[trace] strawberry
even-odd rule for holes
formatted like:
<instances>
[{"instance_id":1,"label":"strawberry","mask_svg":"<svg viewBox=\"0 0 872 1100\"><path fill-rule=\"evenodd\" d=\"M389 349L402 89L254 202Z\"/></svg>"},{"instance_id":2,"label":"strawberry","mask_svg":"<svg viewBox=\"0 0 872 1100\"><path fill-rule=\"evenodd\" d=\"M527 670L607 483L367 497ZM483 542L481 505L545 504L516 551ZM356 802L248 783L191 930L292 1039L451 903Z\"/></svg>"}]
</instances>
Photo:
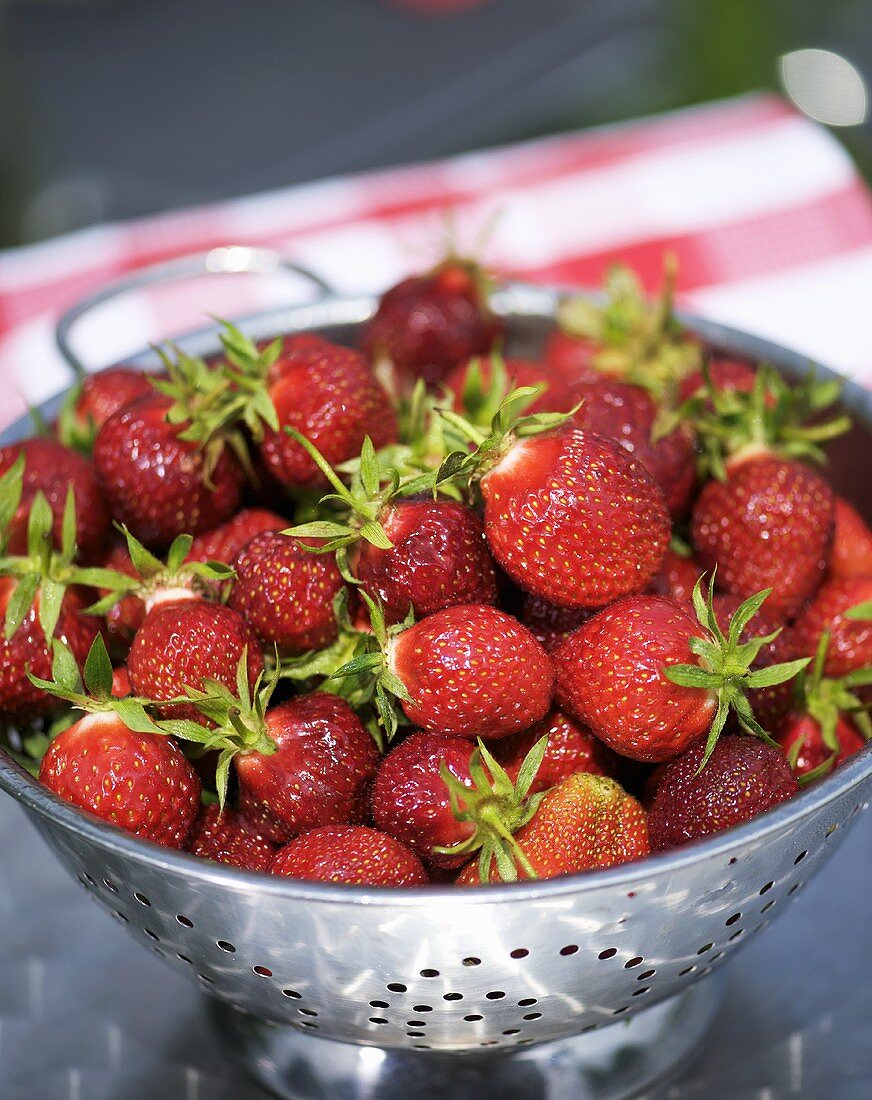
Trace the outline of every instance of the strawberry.
<instances>
[{"instance_id":1,"label":"strawberry","mask_svg":"<svg viewBox=\"0 0 872 1100\"><path fill-rule=\"evenodd\" d=\"M744 690L784 682L806 665L805 660L752 671L752 665L767 637L758 637L742 642L740 637L768 594L765 590L744 603L732 618L727 635L722 632L711 605L703 599L699 583L694 591L694 606L663 597L641 596L623 598L597 614L570 636L554 654L558 705L583 722L614 751L634 759L652 763L673 758L704 736L710 754L732 708L743 728L761 737L766 735L753 716Z\"/></svg>"},{"instance_id":2,"label":"strawberry","mask_svg":"<svg viewBox=\"0 0 872 1100\"><path fill-rule=\"evenodd\" d=\"M643 385L660 395L699 365L701 354L697 339L685 332L673 315L672 304L676 274L674 262L666 259L663 290L654 302L647 302L637 276L626 267L615 266L605 275L605 304L597 305L588 298L567 299L558 310L559 327L546 344L545 359L566 378L566 384L593 381L601 374Z\"/></svg>"},{"instance_id":3,"label":"strawberry","mask_svg":"<svg viewBox=\"0 0 872 1100\"><path fill-rule=\"evenodd\" d=\"M359 542L351 563L354 574L368 595L382 603L388 625L403 621L411 610L417 620L456 604L494 604L497 599L495 570L484 536L482 523L471 509L457 501L426 499L398 499L386 505L377 518L391 545L389 550L364 540Z\"/></svg>"},{"instance_id":4,"label":"strawberry","mask_svg":"<svg viewBox=\"0 0 872 1100\"><path fill-rule=\"evenodd\" d=\"M551 702L555 671L548 656L530 632L510 616L487 605L457 605L435 613L420 622L398 632L388 639L383 660L391 685L397 688L406 717L414 724L429 730L460 736L495 739L526 728L544 716Z\"/></svg>"},{"instance_id":5,"label":"strawberry","mask_svg":"<svg viewBox=\"0 0 872 1100\"><path fill-rule=\"evenodd\" d=\"M285 431L292 427L312 442L333 467L357 456L367 434L378 448L394 442L397 436L396 416L385 391L360 353L325 341L321 347L313 346L299 349L289 356L279 358L271 368L267 383L270 397L277 414L277 425L266 429L260 452L269 471L284 487L295 489L320 488L327 484L324 476L300 442Z\"/></svg>"},{"instance_id":6,"label":"strawberry","mask_svg":"<svg viewBox=\"0 0 872 1100\"><path fill-rule=\"evenodd\" d=\"M746 361L715 354L710 357L705 370L697 369L680 381L678 393L679 400L684 402L701 395L706 396L710 387L721 393L752 392L757 382L757 369Z\"/></svg>"},{"instance_id":7,"label":"strawberry","mask_svg":"<svg viewBox=\"0 0 872 1100\"><path fill-rule=\"evenodd\" d=\"M872 608L859 606L872 601L872 577L848 577L829 580L822 584L813 598L797 617L790 632L790 643L797 655L814 656L825 632L830 636L824 668L825 676L839 677L872 665Z\"/></svg>"},{"instance_id":8,"label":"strawberry","mask_svg":"<svg viewBox=\"0 0 872 1100\"><path fill-rule=\"evenodd\" d=\"M277 647L282 655L293 655L325 647L336 639L338 630L333 601L345 584L333 556L313 552L311 539L306 542L281 532L272 531L259 534L252 538L234 561L236 575L230 593L228 606L245 618L263 642Z\"/></svg>"},{"instance_id":9,"label":"strawberry","mask_svg":"<svg viewBox=\"0 0 872 1100\"><path fill-rule=\"evenodd\" d=\"M833 578L872 576L872 532L862 517L847 501L840 497L836 497L835 506L835 526L830 558L828 563L827 576Z\"/></svg>"},{"instance_id":10,"label":"strawberry","mask_svg":"<svg viewBox=\"0 0 872 1100\"><path fill-rule=\"evenodd\" d=\"M447 869L459 867L467 857L465 852L452 855L443 850L465 843L475 832L475 824L458 820L452 812L449 792L441 774L444 767L461 784L470 789L474 786L469 767L476 746L468 739L425 732L412 732L390 750L379 765L371 792L371 814L376 827L414 851L430 865Z\"/></svg>"},{"instance_id":11,"label":"strawberry","mask_svg":"<svg viewBox=\"0 0 872 1100\"><path fill-rule=\"evenodd\" d=\"M48 502L53 516L52 535L54 544L58 549L61 545L63 516L69 489L73 492L76 509L75 542L83 558L91 559L99 553L108 530L110 519L92 464L83 456L54 440L45 438L33 438L0 448L0 476L9 471L20 456L24 456L24 465L22 491L17 509L9 524L7 539L7 550L14 554L25 554L27 542L27 521L35 495L42 492Z\"/></svg>"},{"instance_id":12,"label":"strawberry","mask_svg":"<svg viewBox=\"0 0 872 1100\"><path fill-rule=\"evenodd\" d=\"M700 740L667 766L658 783L648 817L651 850L655 852L675 847L745 822L796 794L799 787L788 762L778 749L755 738L731 735L719 739L704 768L706 745Z\"/></svg>"},{"instance_id":13,"label":"strawberry","mask_svg":"<svg viewBox=\"0 0 872 1100\"><path fill-rule=\"evenodd\" d=\"M109 638L120 643L122 650L126 650L143 620L146 613L144 598L135 591L123 595L105 610L105 627ZM123 537L115 537L110 542L109 548L102 560L102 567L135 578L137 573L130 556L127 544Z\"/></svg>"},{"instance_id":14,"label":"strawberry","mask_svg":"<svg viewBox=\"0 0 872 1100\"><path fill-rule=\"evenodd\" d=\"M566 638L593 614L593 611L585 608L565 608L557 606L538 596L525 594L520 612L519 619L532 633L548 653L553 653Z\"/></svg>"},{"instance_id":15,"label":"strawberry","mask_svg":"<svg viewBox=\"0 0 872 1100\"><path fill-rule=\"evenodd\" d=\"M239 814L228 806L221 809L216 803L201 807L186 849L198 857L250 871L268 871L276 851L274 845L254 828Z\"/></svg>"},{"instance_id":16,"label":"strawberry","mask_svg":"<svg viewBox=\"0 0 872 1100\"><path fill-rule=\"evenodd\" d=\"M812 781L838 767L865 745L866 739L848 718L840 714L836 716L835 724L827 735L819 722L809 713L790 713L783 722L777 737L778 745L791 764L795 775L801 780Z\"/></svg>"},{"instance_id":17,"label":"strawberry","mask_svg":"<svg viewBox=\"0 0 872 1100\"><path fill-rule=\"evenodd\" d=\"M113 668L111 694L117 698L124 698L133 694L126 666L122 665Z\"/></svg>"},{"instance_id":18,"label":"strawberry","mask_svg":"<svg viewBox=\"0 0 872 1100\"><path fill-rule=\"evenodd\" d=\"M263 659L255 632L241 615L230 607L190 596L183 598L161 600L149 611L135 635L127 660L130 682L137 694L159 702L184 696L186 687L200 689L207 678L229 687L235 686L239 662L245 655L249 680L254 681L263 667ZM187 717L194 721L200 716L194 704L178 704L159 708L164 717Z\"/></svg>"},{"instance_id":19,"label":"strawberry","mask_svg":"<svg viewBox=\"0 0 872 1100\"><path fill-rule=\"evenodd\" d=\"M480 478L486 536L495 560L523 590L565 607L594 607L645 588L660 567L669 537L668 515L662 493L647 470L612 440L575 429L565 429L512 442Z\"/></svg>"},{"instance_id":20,"label":"strawberry","mask_svg":"<svg viewBox=\"0 0 872 1100\"><path fill-rule=\"evenodd\" d=\"M297 879L346 883L369 886L413 886L426 884L429 878L418 856L398 841L388 835L364 826L324 826L302 834L280 850L273 859L270 870L275 874Z\"/></svg>"},{"instance_id":21,"label":"strawberry","mask_svg":"<svg viewBox=\"0 0 872 1100\"><path fill-rule=\"evenodd\" d=\"M670 597L682 601L690 601L694 587L705 571L691 551L687 557L670 547L666 551L659 573L651 580L650 591L655 594Z\"/></svg>"},{"instance_id":22,"label":"strawberry","mask_svg":"<svg viewBox=\"0 0 872 1100\"><path fill-rule=\"evenodd\" d=\"M494 751L495 756L513 782L517 782L523 762L541 737L547 736L548 740L543 759L528 791L533 794L549 789L568 776L580 772L615 777L617 773L617 760L612 752L585 726L558 709L553 709L545 718L527 730L498 742Z\"/></svg>"},{"instance_id":23,"label":"strawberry","mask_svg":"<svg viewBox=\"0 0 872 1100\"><path fill-rule=\"evenodd\" d=\"M687 511L696 481L696 468L693 435L686 424L680 424L665 434L658 432L658 407L652 395L640 386L601 376L594 381L579 384L571 389L567 401L568 406L582 405L571 416L572 423L578 428L614 439L646 468L662 490L672 516L681 516Z\"/></svg>"},{"instance_id":24,"label":"strawberry","mask_svg":"<svg viewBox=\"0 0 872 1100\"><path fill-rule=\"evenodd\" d=\"M531 819L514 834L514 844L524 856L517 870L520 878L544 878L611 867L645 857L649 849L645 810L612 779L603 776L578 773L566 777L545 794ZM480 859L467 864L455 880L459 885L470 886L483 882L505 880L506 876L495 857L485 863Z\"/></svg>"},{"instance_id":25,"label":"strawberry","mask_svg":"<svg viewBox=\"0 0 872 1100\"><path fill-rule=\"evenodd\" d=\"M343 699L321 692L296 697L267 710L261 703L246 709L234 721L250 728L255 749L243 747L233 759L238 780L240 810L250 823L269 839L282 845L299 833L324 825L345 825L360 819L368 784L375 773L379 755L372 738L353 710Z\"/></svg>"},{"instance_id":26,"label":"strawberry","mask_svg":"<svg viewBox=\"0 0 872 1100\"><path fill-rule=\"evenodd\" d=\"M440 383L452 368L473 356L487 353L504 331L504 324L490 309L487 292L487 275L474 263L450 256L432 271L405 279L385 292L374 315L361 331L360 347L375 365L388 361L403 379L410 382L420 377L430 386Z\"/></svg>"},{"instance_id":27,"label":"strawberry","mask_svg":"<svg viewBox=\"0 0 872 1100\"><path fill-rule=\"evenodd\" d=\"M154 391L148 373L130 366L118 365L88 376L72 390L61 411L57 427L58 436L63 444L87 454L91 452L96 434L109 417L129 402Z\"/></svg>"},{"instance_id":28,"label":"strawberry","mask_svg":"<svg viewBox=\"0 0 872 1100\"><path fill-rule=\"evenodd\" d=\"M44 755L39 772L40 781L57 795L96 816L142 838L170 848L183 848L200 808L200 781L178 746L156 726L146 713L143 700L131 698L118 699L112 695L112 669L103 640L98 634L84 663L84 690L73 654L63 644L55 646L52 665L53 681L43 680L31 675L33 685L89 712L55 737Z\"/></svg>"},{"instance_id":29,"label":"strawberry","mask_svg":"<svg viewBox=\"0 0 872 1100\"><path fill-rule=\"evenodd\" d=\"M692 538L700 562L707 569L717 568L717 583L728 592L745 598L762 585L773 587L772 606L790 616L820 584L830 553L834 520L834 494L825 480L811 469L792 460L766 455L735 463L728 470L726 481L712 480L705 485L694 506L692 518Z\"/></svg>"},{"instance_id":30,"label":"strawberry","mask_svg":"<svg viewBox=\"0 0 872 1100\"><path fill-rule=\"evenodd\" d=\"M288 526L288 522L276 513L262 508L245 508L236 513L232 518L220 525L193 538L187 560L204 562L212 560L223 562L233 562L241 552L256 535L266 532L274 532L283 530Z\"/></svg>"}]
</instances>

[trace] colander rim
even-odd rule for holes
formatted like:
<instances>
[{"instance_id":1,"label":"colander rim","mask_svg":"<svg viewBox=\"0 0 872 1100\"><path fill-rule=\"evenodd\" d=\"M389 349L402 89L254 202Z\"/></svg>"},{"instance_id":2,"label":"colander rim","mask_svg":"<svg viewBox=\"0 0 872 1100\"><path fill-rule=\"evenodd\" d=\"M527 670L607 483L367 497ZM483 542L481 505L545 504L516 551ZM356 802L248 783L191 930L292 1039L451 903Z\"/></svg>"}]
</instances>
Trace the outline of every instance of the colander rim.
<instances>
[{"instance_id":1,"label":"colander rim","mask_svg":"<svg viewBox=\"0 0 872 1100\"><path fill-rule=\"evenodd\" d=\"M610 869L576 873L544 880L493 885L480 889L462 889L450 884L406 888L308 882L242 870L211 862L185 852L164 848L92 817L54 795L0 748L0 786L27 810L117 855L165 872L192 873L197 880L243 892L254 890L288 900L330 904L376 904L393 908L415 908L436 903L478 905L536 900L617 887L627 888L699 861L716 858L749 842L757 841L811 815L863 783L872 773L872 741L824 780L746 823L683 846ZM717 348L785 368L792 374L801 373L810 365L809 357L749 333L681 311L681 320ZM514 282L502 286L496 297L509 301L516 292L529 297L533 307L516 317L551 317L560 299L568 295L597 297L597 293L576 287L552 287ZM333 295L301 308L301 329L318 327L329 322L316 320L319 309L333 307L344 321L348 314L358 318L374 307L374 297ZM872 435L872 393L828 368L815 364L819 376L837 378L844 384L841 402ZM31 423L25 415L0 432L0 446L27 436ZM247 322L266 324L284 310L269 310L245 318ZM40 406L40 411L50 410L68 391L64 391ZM211 326L191 334L192 345L215 328Z\"/></svg>"}]
</instances>

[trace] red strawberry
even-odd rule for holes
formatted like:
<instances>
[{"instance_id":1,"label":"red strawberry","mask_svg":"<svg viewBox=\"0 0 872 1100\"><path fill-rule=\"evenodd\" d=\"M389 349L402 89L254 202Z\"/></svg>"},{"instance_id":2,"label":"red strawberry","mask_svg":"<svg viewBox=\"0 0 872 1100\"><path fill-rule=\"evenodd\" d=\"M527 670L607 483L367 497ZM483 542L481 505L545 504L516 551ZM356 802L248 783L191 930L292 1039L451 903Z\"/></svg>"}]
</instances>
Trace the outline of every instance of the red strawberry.
<instances>
[{"instance_id":1,"label":"red strawberry","mask_svg":"<svg viewBox=\"0 0 872 1100\"><path fill-rule=\"evenodd\" d=\"M153 387L148 373L132 367L121 365L108 368L87 376L71 394L71 401L62 408L58 423L58 436L65 445L89 452L93 446L96 434L109 417L129 402L153 392Z\"/></svg>"},{"instance_id":2,"label":"red strawberry","mask_svg":"<svg viewBox=\"0 0 872 1100\"><path fill-rule=\"evenodd\" d=\"M872 576L872 533L864 520L854 508L843 498L837 497L835 504L835 528L827 575L832 578Z\"/></svg>"},{"instance_id":3,"label":"red strawberry","mask_svg":"<svg viewBox=\"0 0 872 1100\"><path fill-rule=\"evenodd\" d=\"M409 381L422 377L428 385L434 385L443 380L451 368L473 356L487 353L504 331L504 323L492 313L487 300L484 275L474 264L450 258L429 273L405 279L388 290L382 297L378 309L361 333L360 346L374 364L387 360Z\"/></svg>"},{"instance_id":4,"label":"red strawberry","mask_svg":"<svg viewBox=\"0 0 872 1100\"><path fill-rule=\"evenodd\" d=\"M429 730L466 737L499 738L527 727L544 716L551 702L554 676L551 660L530 632L512 617L487 605L457 605L436 613L393 636L387 644L386 663L389 673L405 691L402 706L410 721Z\"/></svg>"},{"instance_id":5,"label":"red strawberry","mask_svg":"<svg viewBox=\"0 0 872 1100\"><path fill-rule=\"evenodd\" d=\"M418 856L392 837L374 829L362 826L323 826L298 836L276 854L270 867L273 874L299 879L371 886L412 886L426 884L429 878Z\"/></svg>"},{"instance_id":6,"label":"red strawberry","mask_svg":"<svg viewBox=\"0 0 872 1100\"><path fill-rule=\"evenodd\" d=\"M400 623L412 609L417 620L455 604L494 604L497 598L495 570L485 539L482 523L471 509L456 501L425 499L397 499L387 505L378 519L392 545L392 549L382 549L365 540L359 542L353 567L355 575L369 596L382 602L386 623Z\"/></svg>"},{"instance_id":7,"label":"red strawberry","mask_svg":"<svg viewBox=\"0 0 872 1100\"><path fill-rule=\"evenodd\" d=\"M662 493L647 470L613 441L587 432L565 429L553 433L525 438L512 444L481 479L486 537L496 560L515 582L528 592L565 607L598 607L624 595L643 590L659 570L669 537L669 519Z\"/></svg>"},{"instance_id":8,"label":"red strawberry","mask_svg":"<svg viewBox=\"0 0 872 1100\"><path fill-rule=\"evenodd\" d=\"M276 744L271 754L244 750L233 759L239 782L240 809L246 818L269 839L282 844L301 832L323 825L346 825L360 816L362 799L380 757L372 738L346 701L322 691L289 700L266 711L263 732Z\"/></svg>"},{"instance_id":9,"label":"red strawberry","mask_svg":"<svg viewBox=\"0 0 872 1100\"><path fill-rule=\"evenodd\" d=\"M538 596L527 594L524 598L519 618L548 653L553 653L566 638L593 614L593 611L585 608L565 608L557 606Z\"/></svg>"},{"instance_id":10,"label":"red strawberry","mask_svg":"<svg viewBox=\"0 0 872 1100\"><path fill-rule=\"evenodd\" d=\"M686 557L678 554L670 547L666 552L660 570L653 580L650 587L651 592L658 595L667 596L683 601L690 601L695 585L705 571L698 561L692 554Z\"/></svg>"},{"instance_id":11,"label":"red strawberry","mask_svg":"<svg viewBox=\"0 0 872 1100\"><path fill-rule=\"evenodd\" d=\"M98 433L94 448L94 462L102 490L115 518L126 525L141 542L158 547L166 546L180 533L196 534L211 529L228 518L238 508L245 474L236 455L227 446L221 449L211 470L208 450L195 441L181 438L186 424L170 423L167 416L174 402L164 394L154 393L126 405L109 418Z\"/></svg>"},{"instance_id":12,"label":"red strawberry","mask_svg":"<svg viewBox=\"0 0 872 1100\"><path fill-rule=\"evenodd\" d=\"M213 560L224 562L233 562L239 554L257 534L280 531L289 526L288 521L274 512L261 508L247 508L241 510L229 520L210 530L197 535L193 540L186 560L203 562Z\"/></svg>"},{"instance_id":13,"label":"red strawberry","mask_svg":"<svg viewBox=\"0 0 872 1100\"><path fill-rule=\"evenodd\" d=\"M440 852L436 849L462 844L474 835L475 824L459 821L452 812L449 791L439 772L443 764L458 781L471 789L473 784L469 768L475 746L468 739L413 731L384 757L377 772L371 795L371 814L377 827L413 850L431 865L443 868L458 868L468 857L466 853L455 855Z\"/></svg>"},{"instance_id":14,"label":"red strawberry","mask_svg":"<svg viewBox=\"0 0 872 1100\"><path fill-rule=\"evenodd\" d=\"M566 777L546 794L531 820L515 833L514 840L537 878L546 878L610 867L645 857L649 850L645 810L612 779L602 776L580 773ZM460 885L476 885L482 881L480 860L468 863L455 880ZM500 876L495 858L485 870L486 881L500 881ZM518 878L534 877L522 864L518 868Z\"/></svg>"},{"instance_id":15,"label":"red strawberry","mask_svg":"<svg viewBox=\"0 0 872 1100\"><path fill-rule=\"evenodd\" d=\"M872 577L834 578L821 585L813 599L799 614L790 632L790 644L797 655L814 656L824 632L829 631L830 640L823 672L830 677L838 677L872 665L872 614L858 618L848 617L847 613L857 606L872 600Z\"/></svg>"},{"instance_id":16,"label":"red strawberry","mask_svg":"<svg viewBox=\"0 0 872 1100\"><path fill-rule=\"evenodd\" d=\"M276 532L264 532L251 539L235 561L236 577L229 596L230 607L243 616L265 643L278 646L281 653L288 656L326 647L337 637L338 627L333 608L334 600L344 584L334 557L328 554L317 554L305 549L300 539Z\"/></svg>"},{"instance_id":17,"label":"red strawberry","mask_svg":"<svg viewBox=\"0 0 872 1100\"><path fill-rule=\"evenodd\" d=\"M40 781L57 795L94 815L142 838L170 848L182 848L186 843L200 806L200 783L184 755L169 737L153 733L138 733L129 729L116 714L102 712L88 714L58 735L48 749L40 769Z\"/></svg>"},{"instance_id":18,"label":"red strawberry","mask_svg":"<svg viewBox=\"0 0 872 1100\"><path fill-rule=\"evenodd\" d=\"M185 695L184 687L200 689L207 678L229 687L235 687L239 662L246 650L249 681L253 684L263 667L263 660L256 635L240 614L229 607L190 596L186 599L169 599L158 602L147 615L135 636L127 660L130 682L138 695L158 702ZM198 720L199 713L193 704L175 704L161 709L163 716Z\"/></svg>"},{"instance_id":19,"label":"red strawberry","mask_svg":"<svg viewBox=\"0 0 872 1100\"><path fill-rule=\"evenodd\" d=\"M838 716L831 736L832 744L827 744L821 725L814 717L806 713L791 713L785 719L778 734L777 741L783 753L792 763L794 773L799 777L820 774L844 763L847 758L862 749L867 741L848 718L842 715Z\"/></svg>"},{"instance_id":20,"label":"red strawberry","mask_svg":"<svg viewBox=\"0 0 872 1100\"><path fill-rule=\"evenodd\" d=\"M705 767L701 769L706 746L700 741L667 766L658 784L648 816L648 825L652 852L661 851L729 828L749 820L796 794L799 788L790 766L779 750L754 738L729 735L719 740Z\"/></svg>"},{"instance_id":21,"label":"red strawberry","mask_svg":"<svg viewBox=\"0 0 872 1100\"><path fill-rule=\"evenodd\" d=\"M541 391L526 408L527 413L546 411L562 411L569 408L567 384L564 378L547 363L517 358L507 358L502 363L507 381L507 392L519 387L535 387ZM479 408L489 408L493 389L500 372L494 370L493 355L474 358L458 365L445 377L445 385L454 394L454 409L476 422L480 423Z\"/></svg>"},{"instance_id":22,"label":"red strawberry","mask_svg":"<svg viewBox=\"0 0 872 1100\"><path fill-rule=\"evenodd\" d=\"M513 782L517 782L524 760L539 739L547 734L548 740L543 759L528 792L533 794L550 789L569 775L582 772L616 777L618 763L613 753L585 726L556 708L542 720L527 730L500 741L495 748L495 756Z\"/></svg>"},{"instance_id":23,"label":"red strawberry","mask_svg":"<svg viewBox=\"0 0 872 1100\"><path fill-rule=\"evenodd\" d=\"M44 631L39 621L40 598L39 593L17 629L8 639L0 634L0 715L12 718L26 718L53 712L61 705L58 700L37 688L27 678L28 671L42 679L50 678L52 662ZM84 662L91 644L98 632L98 618L81 613L86 603L75 589L68 589L63 597L59 617L52 636L61 640L70 648L78 663ZM4 577L0 579L0 622L6 617L10 599L17 585L12 578Z\"/></svg>"},{"instance_id":24,"label":"red strawberry","mask_svg":"<svg viewBox=\"0 0 872 1100\"><path fill-rule=\"evenodd\" d=\"M359 352L325 342L322 347L313 346L295 351L293 355L279 358L270 370L267 387L278 417L278 430L266 428L260 453L272 475L285 487L297 489L325 487L327 480L302 445L283 430L289 426L297 430L318 448L330 465L336 466L357 456L368 434L376 448L381 448L397 439L396 416L385 391Z\"/></svg>"},{"instance_id":25,"label":"red strawberry","mask_svg":"<svg viewBox=\"0 0 872 1100\"><path fill-rule=\"evenodd\" d=\"M757 380L757 369L746 361L715 355L710 360L708 366L708 383L701 369L695 370L681 381L679 388L679 400L683 402L707 392L709 383L717 391L723 393L733 393L737 392L750 393L755 387Z\"/></svg>"},{"instance_id":26,"label":"red strawberry","mask_svg":"<svg viewBox=\"0 0 872 1100\"><path fill-rule=\"evenodd\" d=\"M32 438L19 443L14 443L0 449L0 476L6 473L21 454L25 459L22 490L19 504L9 527L7 553L25 554L27 545L27 521L35 495L40 491L48 501L53 517L52 535L55 546L60 547L63 516L69 486L73 489L76 508L76 540L81 556L88 559L99 553L108 529L110 518L92 465L85 457L54 440L45 438Z\"/></svg>"},{"instance_id":27,"label":"red strawberry","mask_svg":"<svg viewBox=\"0 0 872 1100\"><path fill-rule=\"evenodd\" d=\"M745 697L744 690L786 681L808 662L751 670L765 639L756 636L744 641L748 622L765 598L765 592L745 602L732 618L726 637L697 589L695 593L696 616L691 605L658 596L630 596L611 605L592 618L567 639L555 654L558 704L585 723L612 749L629 758L652 763L673 758L706 734L709 747L718 737L732 706L742 727L753 733L762 734Z\"/></svg>"},{"instance_id":28,"label":"red strawberry","mask_svg":"<svg viewBox=\"0 0 872 1100\"><path fill-rule=\"evenodd\" d=\"M601 376L596 380L572 387L566 405L571 408L581 401L581 407L572 415L572 422L576 427L614 439L646 468L662 490L669 510L675 516L681 516L687 511L696 482L696 459L692 432L683 423L658 439L655 435L658 407L651 394L640 386Z\"/></svg>"},{"instance_id":29,"label":"red strawberry","mask_svg":"<svg viewBox=\"0 0 872 1100\"><path fill-rule=\"evenodd\" d=\"M602 375L594 364L597 354L601 349L600 345L594 340L583 337L576 337L558 327L548 336L544 351L544 358L567 388L580 382L595 381Z\"/></svg>"},{"instance_id":30,"label":"red strawberry","mask_svg":"<svg viewBox=\"0 0 872 1100\"><path fill-rule=\"evenodd\" d=\"M692 538L700 561L707 571L717 567L717 584L726 591L746 598L762 586L773 587L770 606L790 615L812 594L822 579L829 557L834 525L834 493L822 477L800 463L769 454L729 463L726 481L709 480L698 497L692 516Z\"/></svg>"},{"instance_id":31,"label":"red strawberry","mask_svg":"<svg viewBox=\"0 0 872 1100\"><path fill-rule=\"evenodd\" d=\"M136 594L128 594L119 599L106 613L104 620L109 637L116 639L125 647L129 645L142 622L146 613L145 603L142 597ZM126 542L120 538L111 540L109 551L102 560L103 567L128 575L133 578L137 576Z\"/></svg>"},{"instance_id":32,"label":"red strawberry","mask_svg":"<svg viewBox=\"0 0 872 1100\"><path fill-rule=\"evenodd\" d=\"M228 806L222 810L216 803L201 808L186 849L196 856L249 871L268 871L276 851L272 843L246 822L244 818Z\"/></svg>"},{"instance_id":33,"label":"red strawberry","mask_svg":"<svg viewBox=\"0 0 872 1100\"><path fill-rule=\"evenodd\" d=\"M132 694L132 691L126 666L122 665L113 669L112 688L112 695L118 698L124 698Z\"/></svg>"}]
</instances>

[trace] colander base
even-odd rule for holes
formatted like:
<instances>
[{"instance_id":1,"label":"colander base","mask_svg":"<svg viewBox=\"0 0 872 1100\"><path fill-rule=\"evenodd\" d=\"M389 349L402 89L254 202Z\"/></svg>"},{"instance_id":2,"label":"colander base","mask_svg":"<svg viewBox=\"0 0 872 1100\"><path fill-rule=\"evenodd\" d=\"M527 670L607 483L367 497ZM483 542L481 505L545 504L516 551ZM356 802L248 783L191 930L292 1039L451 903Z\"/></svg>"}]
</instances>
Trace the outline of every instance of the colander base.
<instances>
[{"instance_id":1,"label":"colander base","mask_svg":"<svg viewBox=\"0 0 872 1100\"><path fill-rule=\"evenodd\" d=\"M353 1044L301 1034L297 1029L269 1024L216 1000L210 1001L213 1021L232 1056L254 1080L283 1100L463 1100L626 1100L675 1072L699 1047L721 1007L725 982L719 973L631 1018L578 1037L495 1053L456 1053L398 1050Z\"/></svg>"}]
</instances>

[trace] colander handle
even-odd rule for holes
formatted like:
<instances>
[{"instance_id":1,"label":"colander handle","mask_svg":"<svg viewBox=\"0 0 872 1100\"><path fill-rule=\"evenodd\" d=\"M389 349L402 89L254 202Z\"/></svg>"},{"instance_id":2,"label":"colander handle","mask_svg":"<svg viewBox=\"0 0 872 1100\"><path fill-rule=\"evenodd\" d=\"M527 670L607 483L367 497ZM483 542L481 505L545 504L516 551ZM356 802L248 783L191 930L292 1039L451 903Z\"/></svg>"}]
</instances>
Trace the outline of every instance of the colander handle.
<instances>
[{"instance_id":1,"label":"colander handle","mask_svg":"<svg viewBox=\"0 0 872 1100\"><path fill-rule=\"evenodd\" d=\"M143 268L82 299L63 314L55 326L55 340L59 351L78 377L83 377L88 370L71 346L71 336L74 326L87 314L99 306L134 290L169 282L203 275L288 273L303 277L317 289L319 298L331 296L335 293L334 289L318 275L304 267L285 258L274 250L237 245L215 247L204 253L189 255Z\"/></svg>"}]
</instances>

